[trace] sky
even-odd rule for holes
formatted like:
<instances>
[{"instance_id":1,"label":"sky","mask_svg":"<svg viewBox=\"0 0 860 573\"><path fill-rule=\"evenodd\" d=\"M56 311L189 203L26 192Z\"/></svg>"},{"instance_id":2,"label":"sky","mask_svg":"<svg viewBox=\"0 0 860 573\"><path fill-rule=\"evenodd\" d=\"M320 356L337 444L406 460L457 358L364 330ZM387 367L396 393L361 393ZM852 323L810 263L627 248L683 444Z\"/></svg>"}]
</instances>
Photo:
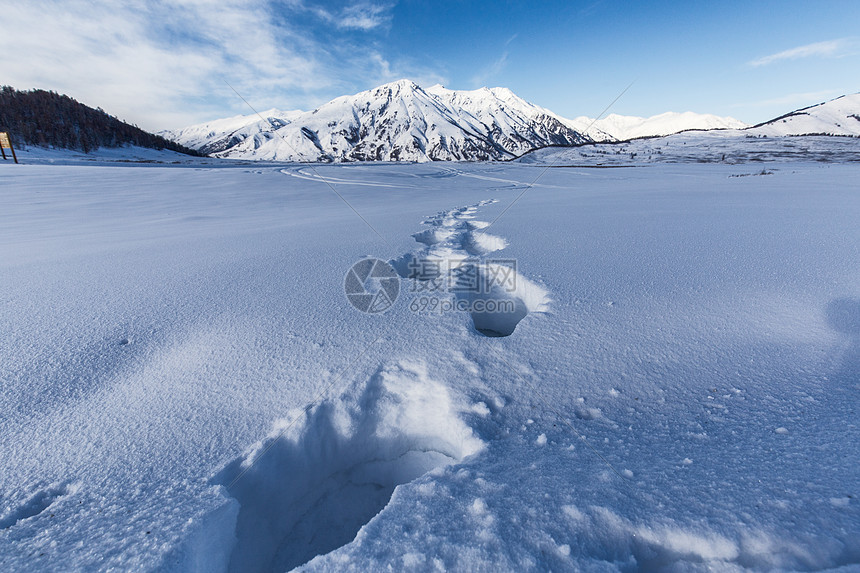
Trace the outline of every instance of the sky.
<instances>
[{"instance_id":1,"label":"sky","mask_svg":"<svg viewBox=\"0 0 860 573\"><path fill-rule=\"evenodd\" d=\"M0 85L54 90L154 132L251 112L243 98L256 109L310 110L336 97L407 77L426 88L438 82L452 89L504 86L527 100L570 118L611 113L646 117L668 111L690 111L730 116L752 124L860 89L860 1L823 0L813 3L792 0L580 1L423 1L415 0L316 2L301 0L191 0L110 2L102 0L0 0Z\"/></svg>"}]
</instances>

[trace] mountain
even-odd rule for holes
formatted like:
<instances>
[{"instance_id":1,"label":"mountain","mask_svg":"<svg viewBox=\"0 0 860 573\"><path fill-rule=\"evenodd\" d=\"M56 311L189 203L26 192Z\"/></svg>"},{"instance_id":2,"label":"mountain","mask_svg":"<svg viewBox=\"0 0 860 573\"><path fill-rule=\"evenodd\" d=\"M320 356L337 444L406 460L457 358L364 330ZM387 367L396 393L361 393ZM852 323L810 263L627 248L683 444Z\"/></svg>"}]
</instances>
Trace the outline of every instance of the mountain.
<instances>
[{"instance_id":1,"label":"mountain","mask_svg":"<svg viewBox=\"0 0 860 573\"><path fill-rule=\"evenodd\" d=\"M162 135L174 141L181 141L184 145L196 149L204 154L216 154L239 144L246 139L259 133L271 132L273 128L283 127L305 112L299 111L282 111L275 109L270 109L259 114L241 115L194 125L182 129L162 132Z\"/></svg>"},{"instance_id":2,"label":"mountain","mask_svg":"<svg viewBox=\"0 0 860 573\"><path fill-rule=\"evenodd\" d=\"M575 125L593 125L592 129L597 131L588 130L587 134L597 141L624 141L637 138L659 136L663 136L690 130L741 129L748 127L745 123L730 117L723 117L707 114L667 112L647 118L611 114L604 118L595 121L589 118L581 117L574 120ZM600 137L601 132L609 138Z\"/></svg>"},{"instance_id":3,"label":"mountain","mask_svg":"<svg viewBox=\"0 0 860 573\"><path fill-rule=\"evenodd\" d=\"M754 126L745 131L751 134L774 136L825 135L854 136L860 136L860 92L840 97L829 101L797 110L767 122Z\"/></svg>"},{"instance_id":4,"label":"mountain","mask_svg":"<svg viewBox=\"0 0 860 573\"><path fill-rule=\"evenodd\" d=\"M30 145L76 150L88 153L102 147L113 148L131 145L159 150L166 149L190 155L200 155L199 152L121 121L100 109L94 109L64 95L42 90L20 91L8 86L1 86L0 91L0 131L10 132L15 141Z\"/></svg>"},{"instance_id":5,"label":"mountain","mask_svg":"<svg viewBox=\"0 0 860 573\"><path fill-rule=\"evenodd\" d=\"M752 128L733 118L706 114L670 112L644 118L612 114L596 121L587 117L566 119L522 99L506 88L484 88L468 91L450 90L438 85L425 89L408 80L401 80L350 96L339 97L310 112L269 110L262 113L217 120L161 134L167 138L216 157L291 161L452 160L501 160L514 158L543 147L626 141L639 138L668 136L675 133L718 130L727 134L760 135L801 135L805 134L860 135L860 94L845 96L829 102L796 111Z\"/></svg>"},{"instance_id":6,"label":"mountain","mask_svg":"<svg viewBox=\"0 0 860 573\"><path fill-rule=\"evenodd\" d=\"M601 142L569 148L540 149L519 158L522 163L594 166L617 166L650 163L711 163L738 164L777 161L831 162L838 163L856 162L860 155L860 93L842 96L827 102L803 108L758 125L741 129L690 130L665 136L618 141Z\"/></svg>"},{"instance_id":7,"label":"mountain","mask_svg":"<svg viewBox=\"0 0 860 573\"><path fill-rule=\"evenodd\" d=\"M165 137L218 157L295 161L438 160L492 160L513 158L532 149L549 145L574 145L593 141L571 126L570 122L545 109L528 103L504 88L483 88L472 91L448 90L438 85L425 90L410 80L401 80L350 96L339 97L310 112L265 112L262 119L256 114L220 120L162 133Z\"/></svg>"}]
</instances>

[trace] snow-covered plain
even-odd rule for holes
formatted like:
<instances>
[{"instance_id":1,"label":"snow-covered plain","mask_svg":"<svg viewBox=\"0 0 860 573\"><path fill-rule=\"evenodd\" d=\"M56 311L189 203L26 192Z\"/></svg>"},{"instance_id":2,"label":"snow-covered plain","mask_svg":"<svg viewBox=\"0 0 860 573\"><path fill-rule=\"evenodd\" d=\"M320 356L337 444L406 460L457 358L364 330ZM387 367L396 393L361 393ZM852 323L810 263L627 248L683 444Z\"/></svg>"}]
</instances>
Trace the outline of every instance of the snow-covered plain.
<instances>
[{"instance_id":1,"label":"snow-covered plain","mask_svg":"<svg viewBox=\"0 0 860 573\"><path fill-rule=\"evenodd\" d=\"M765 172L773 162L819 162L824 164L860 162L860 138L847 136L783 136L771 137L751 134L748 130L716 130L707 132L693 131L663 137L639 139L623 142L589 144L576 147L553 147L538 149L523 156L516 161L529 164L548 165L555 167L628 167L659 163L719 163L731 165L748 164L753 165L758 164Z\"/></svg>"},{"instance_id":2,"label":"snow-covered plain","mask_svg":"<svg viewBox=\"0 0 860 573\"><path fill-rule=\"evenodd\" d=\"M0 571L282 571L304 564L306 570L594 570L858 570L860 559L860 436L857 409L860 381L860 165L770 162L767 176L748 164L649 165L621 169L547 168L543 164L256 165L111 166L78 164L0 166ZM397 303L384 314L361 314L343 295L346 270L367 254L396 262L419 256L516 259L518 320L510 337L483 337L467 312L414 312L409 305L419 297L404 280ZM378 235L320 179L326 177ZM492 222L540 175L539 182L491 226Z\"/></svg>"}]
</instances>

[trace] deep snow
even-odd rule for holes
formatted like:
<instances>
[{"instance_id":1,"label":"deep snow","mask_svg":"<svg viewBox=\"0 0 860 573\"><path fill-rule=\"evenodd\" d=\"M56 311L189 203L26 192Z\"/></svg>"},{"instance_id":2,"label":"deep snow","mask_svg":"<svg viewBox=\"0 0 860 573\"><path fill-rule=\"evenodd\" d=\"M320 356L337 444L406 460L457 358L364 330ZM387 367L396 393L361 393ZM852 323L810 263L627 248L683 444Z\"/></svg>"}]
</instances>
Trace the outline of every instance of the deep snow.
<instances>
[{"instance_id":1,"label":"deep snow","mask_svg":"<svg viewBox=\"0 0 860 573\"><path fill-rule=\"evenodd\" d=\"M744 165L658 165L604 170L504 164L178 166L0 165L0 569L12 571L125 570L281 570L304 563L306 570L788 570L857 569L860 559L860 440L857 411L860 370L860 201L857 164L769 163L767 177ZM512 259L530 294L514 293L529 309L507 337L484 337L469 312L413 312L409 288L385 314L359 314L343 295L345 273L362 256L399 261L417 255ZM330 177L336 189L384 239L380 239L319 177ZM497 221L490 224L540 174L540 181Z\"/></svg>"}]
</instances>

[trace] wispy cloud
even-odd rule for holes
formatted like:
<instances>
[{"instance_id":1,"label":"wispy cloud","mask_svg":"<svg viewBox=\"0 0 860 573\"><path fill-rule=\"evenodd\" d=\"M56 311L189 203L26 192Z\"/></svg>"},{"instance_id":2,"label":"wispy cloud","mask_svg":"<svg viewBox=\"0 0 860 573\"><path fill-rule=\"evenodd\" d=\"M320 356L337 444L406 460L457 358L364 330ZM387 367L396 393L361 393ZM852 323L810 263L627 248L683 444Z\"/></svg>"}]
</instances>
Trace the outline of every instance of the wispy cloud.
<instances>
[{"instance_id":1,"label":"wispy cloud","mask_svg":"<svg viewBox=\"0 0 860 573\"><path fill-rule=\"evenodd\" d=\"M393 16L392 11L394 4L377 4L369 2L360 2L335 10L330 10L319 6L302 4L296 5L314 14L325 22L343 30L360 30L367 31L390 25Z\"/></svg>"},{"instance_id":2,"label":"wispy cloud","mask_svg":"<svg viewBox=\"0 0 860 573\"><path fill-rule=\"evenodd\" d=\"M472 78L472 84L476 87L486 86L487 82L499 74L506 66L509 53L506 51L501 54L501 56L479 72L479 73Z\"/></svg>"},{"instance_id":3,"label":"wispy cloud","mask_svg":"<svg viewBox=\"0 0 860 573\"><path fill-rule=\"evenodd\" d=\"M846 54L855 42L850 38L843 38L803 45L749 61L749 66L758 67L767 65L784 60L793 60L814 57L838 57Z\"/></svg>"},{"instance_id":4,"label":"wispy cloud","mask_svg":"<svg viewBox=\"0 0 860 573\"><path fill-rule=\"evenodd\" d=\"M339 27L347 29L351 29L370 30L382 26L388 25L392 18L391 9L393 5L378 5L366 3L360 3L344 9L338 22Z\"/></svg>"},{"instance_id":5,"label":"wispy cloud","mask_svg":"<svg viewBox=\"0 0 860 573\"><path fill-rule=\"evenodd\" d=\"M0 34L6 46L14 46L14 56L0 58L0 81L20 89L40 88L55 90L152 130L177 127L231 114L249 112L224 83L225 79L259 108L309 108L345 92L371 87L368 82L394 77L433 76L419 64L403 60L388 62L371 43L373 31L390 23L392 4L354 3L336 12L331 23L314 26L295 24L293 16L308 11L299 0L229 0L131 0L122 4L106 0L46 0L39 2L18 2L5 4L0 19Z\"/></svg>"}]
</instances>

